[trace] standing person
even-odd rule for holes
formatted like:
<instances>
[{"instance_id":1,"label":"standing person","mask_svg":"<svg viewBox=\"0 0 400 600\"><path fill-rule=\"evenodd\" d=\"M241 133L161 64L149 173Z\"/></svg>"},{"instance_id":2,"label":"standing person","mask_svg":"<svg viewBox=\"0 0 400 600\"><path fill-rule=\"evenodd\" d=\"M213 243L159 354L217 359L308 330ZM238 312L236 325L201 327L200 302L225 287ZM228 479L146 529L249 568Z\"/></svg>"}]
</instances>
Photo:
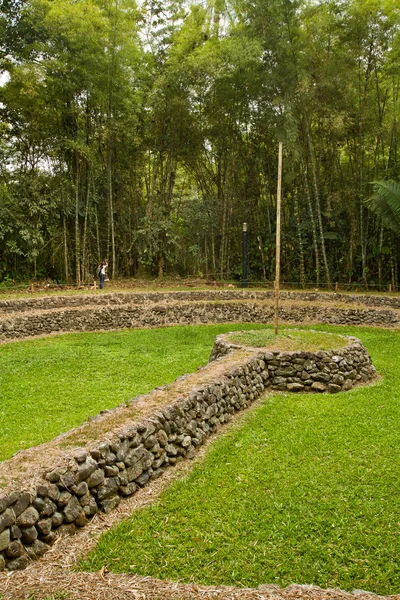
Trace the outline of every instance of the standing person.
<instances>
[{"instance_id":1,"label":"standing person","mask_svg":"<svg viewBox=\"0 0 400 600\"><path fill-rule=\"evenodd\" d=\"M100 282L99 286L102 290L104 286L104 282L106 278L106 272L108 265L108 264L107 260L104 259L100 265L99 268L99 274Z\"/></svg>"}]
</instances>

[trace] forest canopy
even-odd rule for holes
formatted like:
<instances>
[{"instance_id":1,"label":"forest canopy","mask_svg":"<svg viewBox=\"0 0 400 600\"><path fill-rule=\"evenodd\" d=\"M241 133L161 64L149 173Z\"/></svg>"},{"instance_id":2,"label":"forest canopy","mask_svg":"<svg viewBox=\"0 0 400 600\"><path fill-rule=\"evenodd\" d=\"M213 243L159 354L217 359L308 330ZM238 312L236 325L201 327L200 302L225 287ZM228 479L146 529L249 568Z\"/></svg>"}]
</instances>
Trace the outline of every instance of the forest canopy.
<instances>
[{"instance_id":1,"label":"forest canopy","mask_svg":"<svg viewBox=\"0 0 400 600\"><path fill-rule=\"evenodd\" d=\"M371 286L398 285L399 240L394 229L367 205L376 181L399 181L398 125L400 104L400 8L397 0L186 0L3 0L0 6L0 280L27 280L35 277L80 284L92 279L99 261L107 257L112 277L185 275L230 280L240 279L242 222L249 223L249 274L252 281L274 279L277 150L280 140L284 145L281 278L300 285L360 282Z\"/></svg>"}]
</instances>

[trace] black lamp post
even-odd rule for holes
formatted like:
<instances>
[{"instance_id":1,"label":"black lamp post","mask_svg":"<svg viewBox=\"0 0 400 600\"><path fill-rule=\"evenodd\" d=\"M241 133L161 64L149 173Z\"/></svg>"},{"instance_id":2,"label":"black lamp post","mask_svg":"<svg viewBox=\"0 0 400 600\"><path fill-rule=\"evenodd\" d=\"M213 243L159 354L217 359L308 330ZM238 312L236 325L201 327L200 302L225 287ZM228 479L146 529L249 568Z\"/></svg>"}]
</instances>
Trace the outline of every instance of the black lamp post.
<instances>
[{"instance_id":1,"label":"black lamp post","mask_svg":"<svg viewBox=\"0 0 400 600\"><path fill-rule=\"evenodd\" d=\"M247 223L243 223L242 234L242 288L244 288L248 287L247 270Z\"/></svg>"}]
</instances>

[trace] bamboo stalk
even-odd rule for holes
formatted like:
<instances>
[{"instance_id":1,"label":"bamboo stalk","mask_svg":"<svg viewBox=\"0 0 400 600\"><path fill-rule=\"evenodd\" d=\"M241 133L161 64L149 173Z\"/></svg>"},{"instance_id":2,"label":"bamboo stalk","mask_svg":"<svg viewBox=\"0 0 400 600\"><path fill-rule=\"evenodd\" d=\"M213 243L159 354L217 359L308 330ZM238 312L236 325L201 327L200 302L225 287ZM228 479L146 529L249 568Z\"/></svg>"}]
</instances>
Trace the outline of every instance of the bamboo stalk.
<instances>
[{"instance_id":1,"label":"bamboo stalk","mask_svg":"<svg viewBox=\"0 0 400 600\"><path fill-rule=\"evenodd\" d=\"M278 333L279 298L280 272L280 247L281 243L280 239L281 227L281 193L282 171L282 163L283 145L280 141L279 146L278 173L277 196L277 210L276 233L276 262L275 291L274 332L276 336Z\"/></svg>"}]
</instances>

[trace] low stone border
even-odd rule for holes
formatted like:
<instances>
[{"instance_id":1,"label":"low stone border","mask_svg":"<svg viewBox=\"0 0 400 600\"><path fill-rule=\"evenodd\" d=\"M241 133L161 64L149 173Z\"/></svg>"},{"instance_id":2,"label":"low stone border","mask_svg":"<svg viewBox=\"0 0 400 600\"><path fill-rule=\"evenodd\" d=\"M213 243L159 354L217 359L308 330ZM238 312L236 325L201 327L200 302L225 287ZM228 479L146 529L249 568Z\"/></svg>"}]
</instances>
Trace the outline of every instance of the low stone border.
<instances>
[{"instance_id":1,"label":"low stone border","mask_svg":"<svg viewBox=\"0 0 400 600\"><path fill-rule=\"evenodd\" d=\"M106 440L95 444L87 449L80 448L71 456L66 452L64 465L47 469L41 482L31 490L17 489L0 497L0 569L16 570L25 568L31 560L42 556L59 535L69 535L85 525L99 511L110 512L118 506L122 497L130 496L150 481L160 476L164 470L186 457L194 457L196 449L221 425L229 421L234 413L247 407L269 387L274 390L336 392L349 389L354 385L373 378L375 370L366 350L357 338L349 338L349 345L336 351L318 352L267 352L260 349L240 350L239 355L244 357L238 367L228 369L212 383L192 390L140 422L123 429ZM228 343L223 335L215 340L210 370L229 359L226 355L238 349L236 345ZM7 462L12 472L12 459Z\"/></svg>"},{"instance_id":2,"label":"low stone border","mask_svg":"<svg viewBox=\"0 0 400 600\"><path fill-rule=\"evenodd\" d=\"M341 336L349 341L347 346L336 350L311 352L298 351L288 352L275 351L263 353L263 360L265 364L262 374L264 386L273 390L293 392L323 392L336 393L350 390L359 382L365 382L370 380L374 377L376 372L369 355L361 341L352 336ZM228 337L232 334L223 334L216 337L211 355L210 361L218 359L246 347L231 342Z\"/></svg>"},{"instance_id":3,"label":"low stone border","mask_svg":"<svg viewBox=\"0 0 400 600\"><path fill-rule=\"evenodd\" d=\"M161 291L149 292L119 292L109 293L105 292L70 295L59 295L25 298L14 298L6 300L0 300L0 316L9 313L19 313L41 310L48 310L77 308L99 306L115 306L128 304L141 305L195 301L210 302L222 302L234 300L259 301L269 301L274 299L274 292L266 290L255 291L232 289L223 290L209 289L211 290L177 291L165 292ZM281 301L297 301L309 303L333 303L362 305L371 307L400 309L400 297L385 295L348 294L332 292L320 292L280 291L280 297Z\"/></svg>"},{"instance_id":4,"label":"low stone border","mask_svg":"<svg viewBox=\"0 0 400 600\"><path fill-rule=\"evenodd\" d=\"M127 295L118 296L119 304L107 303L107 296L99 296L105 303L70 308L41 310L29 313L20 312L0 315L0 341L7 341L56 333L111 330L134 328L159 327L179 324L232 323L248 322L253 323L270 323L274 316L273 302L244 300L202 301L196 299L197 293L190 302L190 297L185 301L162 301L164 294L160 294L159 302L154 301L147 303L141 298L142 302L138 304L131 303L121 304L122 300L127 300ZM297 323L312 323L319 322L329 324L366 325L392 327L400 325L400 313L392 309L356 308L341 308L304 304L299 306L281 305L278 316L282 322Z\"/></svg>"}]
</instances>

